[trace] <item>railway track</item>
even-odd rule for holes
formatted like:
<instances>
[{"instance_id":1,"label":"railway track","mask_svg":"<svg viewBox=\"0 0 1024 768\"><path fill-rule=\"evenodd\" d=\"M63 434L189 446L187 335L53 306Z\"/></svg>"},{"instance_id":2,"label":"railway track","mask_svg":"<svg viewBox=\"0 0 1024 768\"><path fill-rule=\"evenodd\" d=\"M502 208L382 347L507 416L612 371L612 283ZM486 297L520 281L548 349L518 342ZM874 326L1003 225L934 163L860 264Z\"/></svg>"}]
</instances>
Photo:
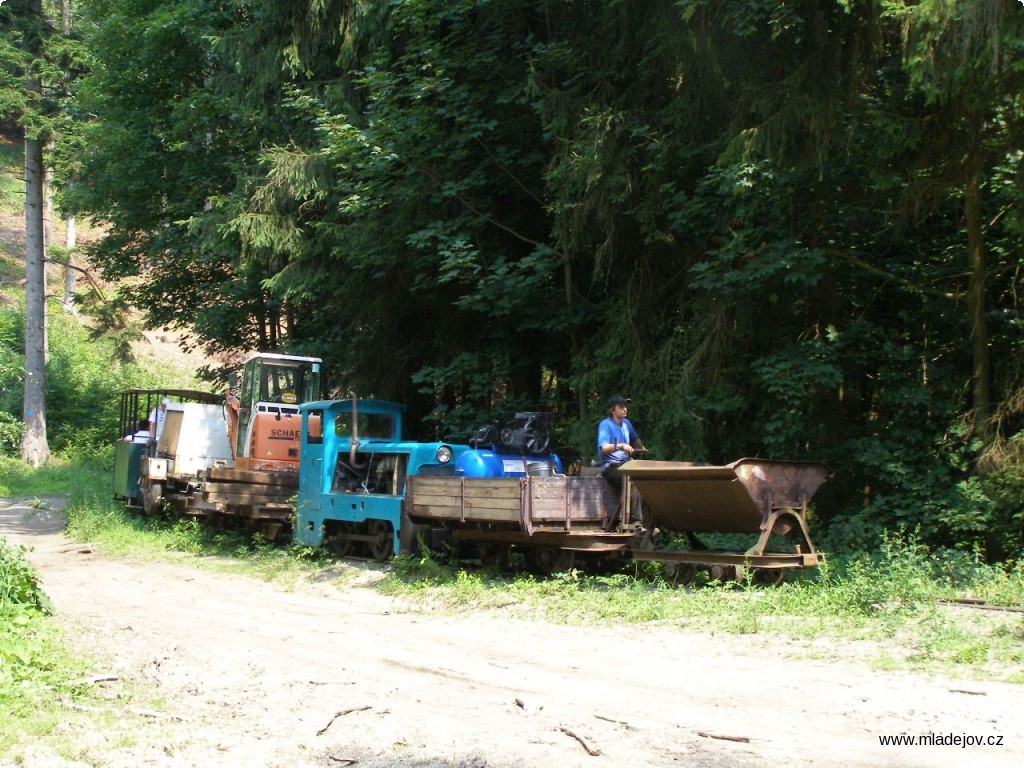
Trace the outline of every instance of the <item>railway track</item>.
<instances>
[{"instance_id":1,"label":"railway track","mask_svg":"<svg viewBox=\"0 0 1024 768\"><path fill-rule=\"evenodd\" d=\"M941 599L937 601L939 605L950 607L975 609L982 610L1024 613L1024 604L1020 603L1013 603L1006 605L994 605L985 600L970 598L960 598L958 599Z\"/></svg>"}]
</instances>

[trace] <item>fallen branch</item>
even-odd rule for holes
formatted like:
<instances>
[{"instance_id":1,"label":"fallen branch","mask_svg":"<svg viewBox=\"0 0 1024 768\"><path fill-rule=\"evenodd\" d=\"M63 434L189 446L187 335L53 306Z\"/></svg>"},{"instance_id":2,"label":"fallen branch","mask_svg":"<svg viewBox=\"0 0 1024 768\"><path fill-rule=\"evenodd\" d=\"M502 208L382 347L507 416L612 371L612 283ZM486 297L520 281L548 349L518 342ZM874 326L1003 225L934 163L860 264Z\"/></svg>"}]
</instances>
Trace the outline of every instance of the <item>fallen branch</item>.
<instances>
[{"instance_id":1,"label":"fallen branch","mask_svg":"<svg viewBox=\"0 0 1024 768\"><path fill-rule=\"evenodd\" d=\"M514 700L514 704L528 713L533 713L535 709L539 711L543 709L543 705L536 707L527 704L522 698L516 697Z\"/></svg>"},{"instance_id":2,"label":"fallen branch","mask_svg":"<svg viewBox=\"0 0 1024 768\"><path fill-rule=\"evenodd\" d=\"M721 734L714 734L709 732L697 731L697 734L702 737L743 743L750 743L751 739L749 737L725 735Z\"/></svg>"},{"instance_id":3,"label":"fallen branch","mask_svg":"<svg viewBox=\"0 0 1024 768\"><path fill-rule=\"evenodd\" d=\"M589 743L583 738L570 729L564 726L560 726L559 730L569 736L577 740L583 747L590 756L598 756L602 754L601 750L591 747Z\"/></svg>"},{"instance_id":4,"label":"fallen branch","mask_svg":"<svg viewBox=\"0 0 1024 768\"><path fill-rule=\"evenodd\" d=\"M132 707L128 707L128 711L137 715L156 719L167 720L182 721L182 717L157 711Z\"/></svg>"},{"instance_id":5,"label":"fallen branch","mask_svg":"<svg viewBox=\"0 0 1024 768\"><path fill-rule=\"evenodd\" d=\"M182 717L153 710L145 709L134 707L127 707L126 710L131 713L140 716L164 720L184 721ZM106 711L103 707L90 706L62 700L61 704L70 709L87 712L98 713Z\"/></svg>"},{"instance_id":6,"label":"fallen branch","mask_svg":"<svg viewBox=\"0 0 1024 768\"><path fill-rule=\"evenodd\" d=\"M82 554L93 554L93 544L87 543L85 544L76 544L59 549L58 552L62 554L68 553L73 551Z\"/></svg>"},{"instance_id":7,"label":"fallen branch","mask_svg":"<svg viewBox=\"0 0 1024 768\"><path fill-rule=\"evenodd\" d=\"M327 757L329 761L339 763L345 765L351 765L357 763L358 761L357 759L349 758L342 758L336 757L332 755L328 755Z\"/></svg>"},{"instance_id":8,"label":"fallen branch","mask_svg":"<svg viewBox=\"0 0 1024 768\"><path fill-rule=\"evenodd\" d=\"M594 717L601 720L624 726L628 730L639 730L636 726L631 725L629 722L612 718L598 714L595 714Z\"/></svg>"},{"instance_id":9,"label":"fallen branch","mask_svg":"<svg viewBox=\"0 0 1024 768\"><path fill-rule=\"evenodd\" d=\"M353 708L336 712L325 726L317 732L318 736L326 732L337 718L356 712L368 710L372 708L369 704L364 706Z\"/></svg>"},{"instance_id":10,"label":"fallen branch","mask_svg":"<svg viewBox=\"0 0 1024 768\"><path fill-rule=\"evenodd\" d=\"M113 675L105 675L103 676L97 676L89 678L84 678L73 682L72 686L88 685L92 685L103 682L111 682L118 681L120 677Z\"/></svg>"}]
</instances>

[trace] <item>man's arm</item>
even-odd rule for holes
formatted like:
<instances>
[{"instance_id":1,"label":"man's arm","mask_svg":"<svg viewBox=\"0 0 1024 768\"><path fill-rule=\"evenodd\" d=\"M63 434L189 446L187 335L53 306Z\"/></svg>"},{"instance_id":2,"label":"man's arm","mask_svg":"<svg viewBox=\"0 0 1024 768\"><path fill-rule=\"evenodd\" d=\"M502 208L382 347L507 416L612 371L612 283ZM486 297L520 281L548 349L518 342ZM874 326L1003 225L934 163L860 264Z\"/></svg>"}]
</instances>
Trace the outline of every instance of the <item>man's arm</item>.
<instances>
[{"instance_id":1,"label":"man's arm","mask_svg":"<svg viewBox=\"0 0 1024 768\"><path fill-rule=\"evenodd\" d=\"M630 446L631 450L629 452L631 456L634 450L642 450L646 451L646 449L636 430L630 421L629 425L630 441Z\"/></svg>"}]
</instances>

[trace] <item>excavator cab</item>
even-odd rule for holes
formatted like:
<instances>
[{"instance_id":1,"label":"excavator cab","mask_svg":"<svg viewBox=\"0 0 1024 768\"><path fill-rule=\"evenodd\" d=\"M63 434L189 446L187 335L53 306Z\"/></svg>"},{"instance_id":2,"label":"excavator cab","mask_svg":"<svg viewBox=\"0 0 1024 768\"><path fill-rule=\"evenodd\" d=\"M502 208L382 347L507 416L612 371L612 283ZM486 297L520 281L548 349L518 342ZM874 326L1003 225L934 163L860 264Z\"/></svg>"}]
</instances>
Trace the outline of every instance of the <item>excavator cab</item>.
<instances>
[{"instance_id":1,"label":"excavator cab","mask_svg":"<svg viewBox=\"0 0 1024 768\"><path fill-rule=\"evenodd\" d=\"M298 471L301 419L298 405L320 399L320 358L302 357L259 352L244 363L241 379L230 382L226 400L228 408L228 429L234 455L234 469Z\"/></svg>"}]
</instances>

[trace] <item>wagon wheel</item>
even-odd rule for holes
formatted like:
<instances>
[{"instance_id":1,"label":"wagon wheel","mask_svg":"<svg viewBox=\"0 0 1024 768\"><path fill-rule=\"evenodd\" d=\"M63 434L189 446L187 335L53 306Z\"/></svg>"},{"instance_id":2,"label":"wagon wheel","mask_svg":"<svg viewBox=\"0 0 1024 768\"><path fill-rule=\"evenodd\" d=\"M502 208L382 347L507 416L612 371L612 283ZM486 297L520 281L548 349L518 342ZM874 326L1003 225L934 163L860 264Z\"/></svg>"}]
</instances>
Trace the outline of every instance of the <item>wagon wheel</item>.
<instances>
[{"instance_id":1,"label":"wagon wheel","mask_svg":"<svg viewBox=\"0 0 1024 768\"><path fill-rule=\"evenodd\" d=\"M355 542L350 538L350 534L355 533L355 526L351 523L342 523L337 532L326 539L325 543L330 552L337 557L346 557L350 555L354 548Z\"/></svg>"},{"instance_id":2,"label":"wagon wheel","mask_svg":"<svg viewBox=\"0 0 1024 768\"><path fill-rule=\"evenodd\" d=\"M147 486L144 492L143 499L143 509L146 515L157 515L161 510L162 506L163 488L163 484L155 482Z\"/></svg>"},{"instance_id":3,"label":"wagon wheel","mask_svg":"<svg viewBox=\"0 0 1024 768\"><path fill-rule=\"evenodd\" d=\"M393 552L393 536L390 525L386 521L380 520L374 520L369 523L369 533L373 538L369 543L370 554L375 560L382 561L386 560L392 556Z\"/></svg>"},{"instance_id":4,"label":"wagon wheel","mask_svg":"<svg viewBox=\"0 0 1024 768\"><path fill-rule=\"evenodd\" d=\"M697 567L691 563L673 562L665 562L663 565L663 575L667 583L677 586L683 586L691 584L695 580L697 573Z\"/></svg>"},{"instance_id":5,"label":"wagon wheel","mask_svg":"<svg viewBox=\"0 0 1024 768\"><path fill-rule=\"evenodd\" d=\"M723 583L732 581L736 583L740 583L746 578L746 571L743 566L713 565L708 568L708 571L710 580Z\"/></svg>"},{"instance_id":6,"label":"wagon wheel","mask_svg":"<svg viewBox=\"0 0 1024 768\"><path fill-rule=\"evenodd\" d=\"M510 554L510 548L508 545L498 544L484 543L479 545L479 557L482 567L501 570L505 569L508 565Z\"/></svg>"},{"instance_id":7,"label":"wagon wheel","mask_svg":"<svg viewBox=\"0 0 1024 768\"><path fill-rule=\"evenodd\" d=\"M530 569L541 575L550 576L556 573L567 570L574 565L574 552L557 548L540 546L527 550L526 555Z\"/></svg>"}]
</instances>

